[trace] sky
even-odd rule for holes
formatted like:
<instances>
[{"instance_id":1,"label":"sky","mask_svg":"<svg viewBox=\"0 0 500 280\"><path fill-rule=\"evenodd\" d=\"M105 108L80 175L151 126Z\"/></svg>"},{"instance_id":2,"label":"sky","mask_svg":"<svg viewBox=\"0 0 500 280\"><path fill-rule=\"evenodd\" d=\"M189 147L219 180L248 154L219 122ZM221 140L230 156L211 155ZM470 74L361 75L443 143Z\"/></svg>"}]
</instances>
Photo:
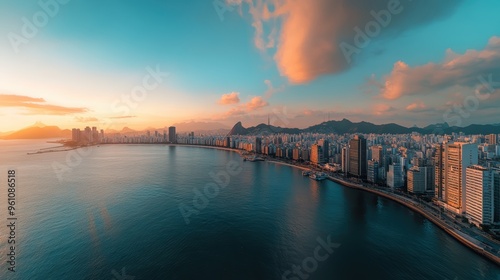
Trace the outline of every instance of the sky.
<instances>
[{"instance_id":1,"label":"sky","mask_svg":"<svg viewBox=\"0 0 500 280\"><path fill-rule=\"evenodd\" d=\"M12 131L40 122L65 128L92 126L116 129L126 126L135 129L162 127L185 122L215 123L230 127L240 120L245 127L268 122L277 126L302 128L329 120L369 121L377 124L396 123L407 126L419 126L447 122L451 125L464 126L471 124L499 123L500 91L500 0L419 0L254 0L128 1L66 0L0 1L0 132Z\"/></svg>"}]
</instances>

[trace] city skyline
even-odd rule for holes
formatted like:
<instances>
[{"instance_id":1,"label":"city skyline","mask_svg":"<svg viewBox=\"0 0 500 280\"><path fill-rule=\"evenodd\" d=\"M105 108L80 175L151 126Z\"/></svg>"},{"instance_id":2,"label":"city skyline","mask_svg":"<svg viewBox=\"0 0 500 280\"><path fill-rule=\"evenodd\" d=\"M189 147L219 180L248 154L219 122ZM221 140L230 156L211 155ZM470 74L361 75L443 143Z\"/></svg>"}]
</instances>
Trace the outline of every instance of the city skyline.
<instances>
[{"instance_id":1,"label":"city skyline","mask_svg":"<svg viewBox=\"0 0 500 280\"><path fill-rule=\"evenodd\" d=\"M500 42L495 14L500 3L491 0L486 3L467 1L420 2L398 1L360 1L364 4L357 6L345 1L312 0L307 7L288 1L233 1L222 6L214 4L223 2L165 3L150 1L148 5L128 3L99 3L102 7L116 12L103 14L91 1L54 1L31 3L12 2L0 4L0 33L6 34L0 42L1 73L4 78L0 86L0 115L14 119L0 126L2 132L21 129L38 121L68 129L84 122L92 126L110 123L119 128L126 126L138 129L163 126L192 121L220 123L230 127L239 120L249 126L265 123L269 115L278 115L289 123L280 126L303 128L326 120L347 118L353 121L368 121L379 124L396 122L407 127L446 122L460 126L491 123L491 117L500 104L498 85ZM360 15L356 17L330 17L331 14ZM294 32L299 25L304 32ZM430 9L435 12L431 15L425 12Z\"/></svg>"}]
</instances>

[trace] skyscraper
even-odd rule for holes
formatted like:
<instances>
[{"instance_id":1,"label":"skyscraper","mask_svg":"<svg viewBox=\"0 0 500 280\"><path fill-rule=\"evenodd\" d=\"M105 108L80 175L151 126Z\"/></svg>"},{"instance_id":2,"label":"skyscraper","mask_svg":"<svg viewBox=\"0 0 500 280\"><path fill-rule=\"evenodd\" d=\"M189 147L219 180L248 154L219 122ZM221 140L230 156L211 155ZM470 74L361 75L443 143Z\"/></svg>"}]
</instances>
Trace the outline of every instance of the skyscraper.
<instances>
[{"instance_id":1,"label":"skyscraper","mask_svg":"<svg viewBox=\"0 0 500 280\"><path fill-rule=\"evenodd\" d=\"M494 213L494 179L492 170L486 168L478 165L473 165L466 168L466 208L465 206L466 215L470 221L478 226L483 225L489 225L493 223Z\"/></svg>"},{"instance_id":2,"label":"skyscraper","mask_svg":"<svg viewBox=\"0 0 500 280\"><path fill-rule=\"evenodd\" d=\"M318 164L323 162L323 152L321 146L317 144L313 144L315 145L312 145L311 150L310 161L313 163Z\"/></svg>"},{"instance_id":3,"label":"skyscraper","mask_svg":"<svg viewBox=\"0 0 500 280\"><path fill-rule=\"evenodd\" d=\"M258 137L256 137L255 142L255 152L257 153L261 153L262 151L262 138Z\"/></svg>"},{"instance_id":4,"label":"skyscraper","mask_svg":"<svg viewBox=\"0 0 500 280\"><path fill-rule=\"evenodd\" d=\"M342 172L346 174L348 173L349 167L349 149L347 146L342 148L341 158L342 162L341 161L342 168Z\"/></svg>"},{"instance_id":5,"label":"skyscraper","mask_svg":"<svg viewBox=\"0 0 500 280\"><path fill-rule=\"evenodd\" d=\"M498 143L498 139L497 134L489 134L491 135L487 135L486 137L488 144L492 145L496 145Z\"/></svg>"},{"instance_id":6,"label":"skyscraper","mask_svg":"<svg viewBox=\"0 0 500 280\"><path fill-rule=\"evenodd\" d=\"M478 146L474 144L460 142L458 143L448 144L446 148L445 168L445 196L444 200L448 210L455 212L457 214L462 214L465 210L465 205L466 171L467 167L478 164Z\"/></svg>"},{"instance_id":7,"label":"skyscraper","mask_svg":"<svg viewBox=\"0 0 500 280\"><path fill-rule=\"evenodd\" d=\"M493 209L494 211L494 223L496 224L500 224L500 170L496 169L493 170L494 176L494 187L493 191L494 201L494 205Z\"/></svg>"},{"instance_id":8,"label":"skyscraper","mask_svg":"<svg viewBox=\"0 0 500 280\"><path fill-rule=\"evenodd\" d=\"M445 172L445 148L444 144L440 144L436 146L436 152L434 157L435 179L435 196L439 201L443 201L444 197Z\"/></svg>"},{"instance_id":9,"label":"skyscraper","mask_svg":"<svg viewBox=\"0 0 500 280\"><path fill-rule=\"evenodd\" d=\"M421 194L426 192L426 176L425 167L421 167L415 166L408 171L408 175L407 182L408 192L415 194Z\"/></svg>"},{"instance_id":10,"label":"skyscraper","mask_svg":"<svg viewBox=\"0 0 500 280\"><path fill-rule=\"evenodd\" d=\"M404 186L404 182L401 170L401 165L399 162L395 162L389 166L389 171L387 175L387 185L392 188L401 188Z\"/></svg>"},{"instance_id":11,"label":"skyscraper","mask_svg":"<svg viewBox=\"0 0 500 280\"><path fill-rule=\"evenodd\" d=\"M376 161L380 163L382 163L383 155L383 150L382 146L373 146L371 147L372 155L372 160Z\"/></svg>"},{"instance_id":12,"label":"skyscraper","mask_svg":"<svg viewBox=\"0 0 500 280\"><path fill-rule=\"evenodd\" d=\"M169 128L169 142L172 143L177 143L176 128L177 127L172 126L170 127Z\"/></svg>"},{"instance_id":13,"label":"skyscraper","mask_svg":"<svg viewBox=\"0 0 500 280\"><path fill-rule=\"evenodd\" d=\"M329 144L328 140L324 139L320 139L318 142L318 145L320 145L322 150L323 155L322 156L322 163L325 163L329 161Z\"/></svg>"},{"instance_id":14,"label":"skyscraper","mask_svg":"<svg viewBox=\"0 0 500 280\"><path fill-rule=\"evenodd\" d=\"M361 178L366 178L367 172L367 167L366 169L367 162L366 153L367 155L366 148L366 140L363 136L357 135L349 141L349 174L356 177Z\"/></svg>"},{"instance_id":15,"label":"skyscraper","mask_svg":"<svg viewBox=\"0 0 500 280\"><path fill-rule=\"evenodd\" d=\"M379 167L378 161L373 160L369 160L367 166L367 181L372 183L376 183L378 181L378 177Z\"/></svg>"}]
</instances>

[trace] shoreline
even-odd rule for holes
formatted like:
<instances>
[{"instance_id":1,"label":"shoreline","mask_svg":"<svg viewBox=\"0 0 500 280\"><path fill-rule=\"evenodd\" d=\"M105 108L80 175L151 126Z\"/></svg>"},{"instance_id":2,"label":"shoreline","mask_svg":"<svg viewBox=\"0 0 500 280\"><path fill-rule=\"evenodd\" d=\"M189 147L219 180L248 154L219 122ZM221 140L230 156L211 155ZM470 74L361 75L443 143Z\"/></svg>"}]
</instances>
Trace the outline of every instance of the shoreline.
<instances>
[{"instance_id":1,"label":"shoreline","mask_svg":"<svg viewBox=\"0 0 500 280\"><path fill-rule=\"evenodd\" d=\"M472 250L476 253L488 259L498 266L500 266L500 257L497 256L485 250L467 238L473 238L465 234L461 234L454 229L432 215L423 209L419 208L417 202L410 202L403 199L376 189L371 189L355 183L349 182L339 178L328 176L327 179L342 186L367 192L393 201L419 214L444 231L456 240ZM233 152L240 154L245 150L233 148L228 148L224 147L203 145L161 143L158 145L202 148ZM272 163L302 170L309 170L314 169L284 162L274 159L267 159L264 161ZM130 143L105 143L100 145L127 144L132 144ZM79 146L74 149L80 148Z\"/></svg>"},{"instance_id":2,"label":"shoreline","mask_svg":"<svg viewBox=\"0 0 500 280\"><path fill-rule=\"evenodd\" d=\"M378 196L388 199L406 207L414 212L422 215L432 223L444 231L456 240L472 250L476 253L490 260L498 266L500 266L500 257L497 256L485 250L473 242L466 238L467 234L462 235L453 228L449 226L426 211L418 207L418 204L414 204L379 190L367 188L357 184L345 181L341 179L330 176L328 176L327 179L342 186L371 193ZM303 170L310 170L307 168L287 163L271 160L265 160L269 162Z\"/></svg>"}]
</instances>

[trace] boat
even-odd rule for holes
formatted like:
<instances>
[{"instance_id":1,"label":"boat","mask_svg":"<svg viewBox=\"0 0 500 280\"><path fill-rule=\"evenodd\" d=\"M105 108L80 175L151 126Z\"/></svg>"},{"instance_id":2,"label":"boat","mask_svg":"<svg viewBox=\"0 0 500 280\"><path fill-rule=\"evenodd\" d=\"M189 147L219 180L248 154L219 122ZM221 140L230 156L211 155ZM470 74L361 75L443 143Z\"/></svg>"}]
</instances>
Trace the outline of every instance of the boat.
<instances>
[{"instance_id":1,"label":"boat","mask_svg":"<svg viewBox=\"0 0 500 280\"><path fill-rule=\"evenodd\" d=\"M259 161L264 161L264 159L259 157L254 156L247 159L247 160L252 162Z\"/></svg>"},{"instance_id":2,"label":"boat","mask_svg":"<svg viewBox=\"0 0 500 280\"><path fill-rule=\"evenodd\" d=\"M302 175L305 176L309 176L311 173L311 171L307 170L303 171L302 170Z\"/></svg>"},{"instance_id":3,"label":"boat","mask_svg":"<svg viewBox=\"0 0 500 280\"><path fill-rule=\"evenodd\" d=\"M319 181L325 180L327 176L326 175L325 173L319 172L315 172L311 174L310 173L309 178L310 178L314 180Z\"/></svg>"}]
</instances>

